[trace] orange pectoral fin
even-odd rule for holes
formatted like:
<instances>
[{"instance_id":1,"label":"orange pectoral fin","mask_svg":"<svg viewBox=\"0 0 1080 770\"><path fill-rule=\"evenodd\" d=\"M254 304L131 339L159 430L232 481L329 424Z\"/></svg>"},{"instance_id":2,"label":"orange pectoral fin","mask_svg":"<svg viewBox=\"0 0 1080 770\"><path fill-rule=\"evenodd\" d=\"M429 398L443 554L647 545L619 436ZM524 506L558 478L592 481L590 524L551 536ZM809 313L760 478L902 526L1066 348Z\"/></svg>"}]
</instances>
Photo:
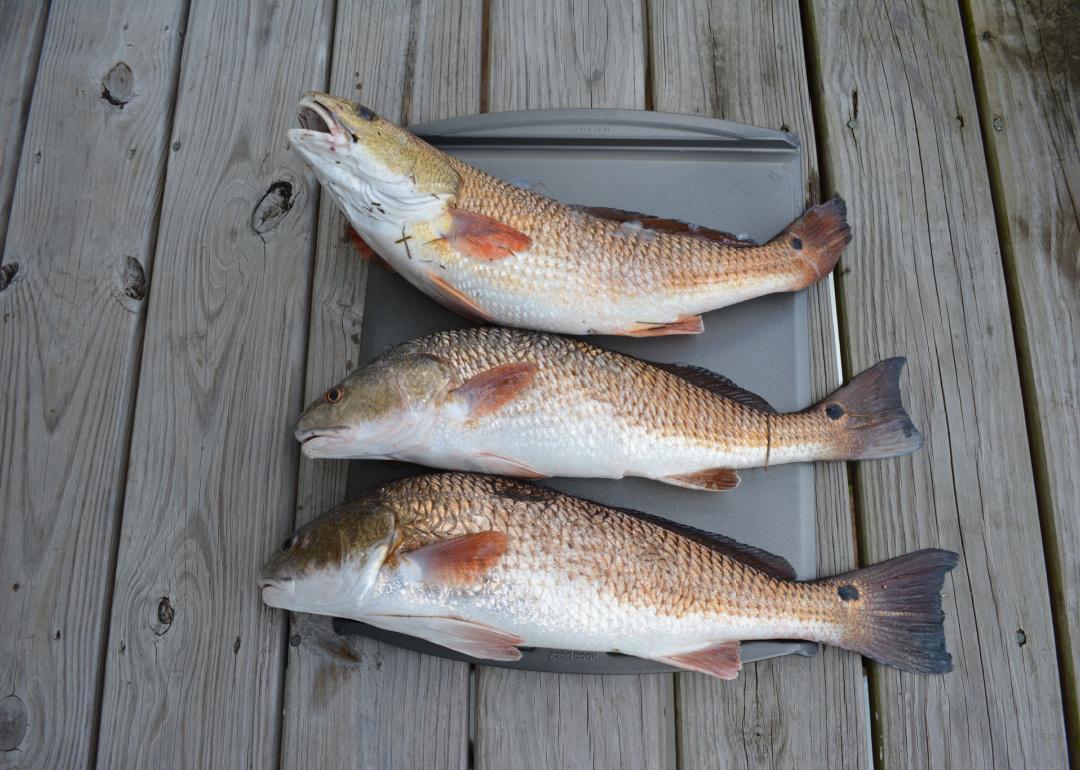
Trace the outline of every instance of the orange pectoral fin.
<instances>
[{"instance_id":1,"label":"orange pectoral fin","mask_svg":"<svg viewBox=\"0 0 1080 770\"><path fill-rule=\"evenodd\" d=\"M740 478L735 470L721 468L714 468L691 473L673 475L665 477L663 481L686 488L709 491L726 491L734 488L739 484Z\"/></svg>"},{"instance_id":2,"label":"orange pectoral fin","mask_svg":"<svg viewBox=\"0 0 1080 770\"><path fill-rule=\"evenodd\" d=\"M402 555L401 560L418 569L421 581L425 583L452 586L468 585L477 581L500 560L507 547L507 537L503 532L489 531L465 535L433 543Z\"/></svg>"},{"instance_id":3,"label":"orange pectoral fin","mask_svg":"<svg viewBox=\"0 0 1080 770\"><path fill-rule=\"evenodd\" d=\"M345 230L346 239L351 243L364 261L375 263L380 265L390 272L396 272L392 266L376 253L368 243L363 238L351 225L347 224Z\"/></svg>"},{"instance_id":4,"label":"orange pectoral fin","mask_svg":"<svg viewBox=\"0 0 1080 770\"><path fill-rule=\"evenodd\" d=\"M427 276L438 301L445 306L461 315L476 321L490 323L494 321L494 317L481 308L470 298L447 281L434 273L429 272Z\"/></svg>"},{"instance_id":5,"label":"orange pectoral fin","mask_svg":"<svg viewBox=\"0 0 1080 770\"><path fill-rule=\"evenodd\" d=\"M494 412L516 397L532 383L538 370L538 365L530 362L518 362L490 368L474 376L454 391L465 399L469 407L469 416L473 418Z\"/></svg>"},{"instance_id":6,"label":"orange pectoral fin","mask_svg":"<svg viewBox=\"0 0 1080 770\"><path fill-rule=\"evenodd\" d=\"M487 216L459 209L450 208L451 227L445 237L452 247L461 253L485 261L496 261L528 249L532 242L530 237L513 228Z\"/></svg>"},{"instance_id":7,"label":"orange pectoral fin","mask_svg":"<svg viewBox=\"0 0 1080 770\"><path fill-rule=\"evenodd\" d=\"M657 658L660 661L676 667L708 674L722 679L731 680L736 678L741 667L740 650L740 643L736 641L729 641L712 645L701 649L679 654Z\"/></svg>"},{"instance_id":8,"label":"orange pectoral fin","mask_svg":"<svg viewBox=\"0 0 1080 770\"><path fill-rule=\"evenodd\" d=\"M701 316L688 316L669 323L654 323L642 322L628 330L621 332L624 336L645 337L690 334L699 334L703 332L703 320Z\"/></svg>"}]
</instances>

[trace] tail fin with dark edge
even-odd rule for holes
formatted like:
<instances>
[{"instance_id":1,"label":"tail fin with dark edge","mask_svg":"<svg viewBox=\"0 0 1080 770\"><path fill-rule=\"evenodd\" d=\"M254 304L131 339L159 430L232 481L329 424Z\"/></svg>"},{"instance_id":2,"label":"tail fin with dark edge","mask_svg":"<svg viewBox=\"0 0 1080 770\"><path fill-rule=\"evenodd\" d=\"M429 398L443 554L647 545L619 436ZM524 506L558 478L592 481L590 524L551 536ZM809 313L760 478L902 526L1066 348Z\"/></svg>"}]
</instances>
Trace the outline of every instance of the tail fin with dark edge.
<instances>
[{"instance_id":1,"label":"tail fin with dark edge","mask_svg":"<svg viewBox=\"0 0 1080 770\"><path fill-rule=\"evenodd\" d=\"M822 278L832 270L852 236L846 218L846 202L838 196L810 208L771 242L789 249L803 270L799 282L793 289L803 288Z\"/></svg>"},{"instance_id":2,"label":"tail fin with dark edge","mask_svg":"<svg viewBox=\"0 0 1080 770\"><path fill-rule=\"evenodd\" d=\"M839 646L862 654L878 662L909 672L923 674L940 674L952 671L952 659L945 646L941 592L945 575L958 564L958 554L947 550L925 549L862 569L815 582L835 586L838 602L846 609Z\"/></svg>"},{"instance_id":3,"label":"tail fin with dark edge","mask_svg":"<svg viewBox=\"0 0 1080 770\"><path fill-rule=\"evenodd\" d=\"M819 412L843 434L837 440L837 459L859 460L887 458L910 454L923 446L924 438L914 425L903 406L899 385L900 373L906 361L902 356L880 362L859 375L809 410Z\"/></svg>"}]
</instances>

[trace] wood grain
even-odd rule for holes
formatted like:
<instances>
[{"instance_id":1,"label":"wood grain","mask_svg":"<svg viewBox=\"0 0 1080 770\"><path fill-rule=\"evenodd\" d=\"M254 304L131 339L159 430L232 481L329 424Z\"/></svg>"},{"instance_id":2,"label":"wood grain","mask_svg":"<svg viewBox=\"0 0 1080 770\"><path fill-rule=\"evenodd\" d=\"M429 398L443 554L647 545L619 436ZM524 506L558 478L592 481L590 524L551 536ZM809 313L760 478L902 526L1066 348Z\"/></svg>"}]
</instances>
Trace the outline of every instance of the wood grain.
<instances>
[{"instance_id":1,"label":"wood grain","mask_svg":"<svg viewBox=\"0 0 1080 770\"><path fill-rule=\"evenodd\" d=\"M4 683L0 728L0 767L77 768L92 764L100 676L140 340L143 325L146 277L150 275L179 55L184 2L115 2L94 7L79 0L56 0L43 43L39 76L27 124L2 262L5 266L0 293L0 554L0 678ZM8 56L19 51L33 57L31 41L10 36L34 36L32 2L3 12L17 27L3 30L4 79L28 74ZM136 90L122 109L102 99L103 77L121 61L129 65ZM16 133L21 98L4 84L6 102L0 130ZM4 136L3 178L16 163Z\"/></svg>"},{"instance_id":2,"label":"wood grain","mask_svg":"<svg viewBox=\"0 0 1080 770\"><path fill-rule=\"evenodd\" d=\"M722 682L697 674L677 674L676 699L679 755L682 767L861 768L868 765L862 663L859 656L828 648L810 660L793 656L748 665L734 682ZM816 150L798 2L791 0L723 2L715 0L688 2L651 2L649 20L655 109L663 111L707 115L796 133L801 138L808 205L819 198ZM816 465L817 552L818 574L835 574L856 566L846 467L839 463ZM813 398L823 397L839 385L832 281L824 281L809 289Z\"/></svg>"},{"instance_id":3,"label":"wood grain","mask_svg":"<svg viewBox=\"0 0 1080 770\"><path fill-rule=\"evenodd\" d=\"M1011 286L1019 355L1051 583L1055 619L1073 766L1080 766L1080 478L1080 320L1080 65L1076 51L1080 5L1056 1L1018 2L1005 6L985 0L970 0L968 38L973 57L975 81L981 95L980 118L987 147L1004 254Z\"/></svg>"},{"instance_id":4,"label":"wood grain","mask_svg":"<svg viewBox=\"0 0 1080 770\"><path fill-rule=\"evenodd\" d=\"M527 0L490 0L489 81L489 107L490 111L587 107L643 108L645 104L645 41L643 27L643 4L638 0L605 0L534 2Z\"/></svg>"},{"instance_id":5,"label":"wood grain","mask_svg":"<svg viewBox=\"0 0 1080 770\"><path fill-rule=\"evenodd\" d=\"M296 155L287 151L283 133L294 118L289 106L305 88L324 84L333 18L330 0L281 6L252 2L194 3L189 18L140 377L109 632L97 766L102 767L273 767L277 764L285 627L283 615L262 605L256 582L260 567L292 520L296 487L296 449L289 422L301 404L309 284L317 193Z\"/></svg>"},{"instance_id":6,"label":"wood grain","mask_svg":"<svg viewBox=\"0 0 1080 770\"><path fill-rule=\"evenodd\" d=\"M517 770L609 768L640 767L654 769L667 766L671 737L664 727L672 718L669 691L673 677L667 674L618 676L555 674L478 667L478 705L475 768L513 768Z\"/></svg>"},{"instance_id":7,"label":"wood grain","mask_svg":"<svg viewBox=\"0 0 1080 770\"><path fill-rule=\"evenodd\" d=\"M299 615L294 618L287 670L281 768L369 767L386 769L465 767L468 749L469 667L465 664L428 656L358 637L336 637L327 618ZM475 112L479 109L481 12L480 0L445 3L357 2L338 2L330 91L335 94L355 97L388 119L419 121ZM314 399L357 365L368 267L343 238L346 220L326 194L321 198L306 370L305 400ZM296 523L304 523L345 498L347 463L301 458ZM305 170L306 184L314 189L318 182Z\"/></svg>"},{"instance_id":8,"label":"wood grain","mask_svg":"<svg viewBox=\"0 0 1080 770\"><path fill-rule=\"evenodd\" d=\"M961 553L961 564L945 582L946 637L957 670L943 678L910 676L875 665L870 668L877 760L882 767L1065 767L1066 761L1059 684L1043 554L1012 330L974 96L958 7L910 0L874 5L813 0L811 21L820 86L818 98L828 151L824 166L832 185L847 196L854 233L840 284L842 324L850 371L858 371L886 355L907 354L909 362L902 385L910 413L926 435L926 446L911 458L857 465L856 490L865 564L923 547L946 547Z\"/></svg>"},{"instance_id":9,"label":"wood grain","mask_svg":"<svg viewBox=\"0 0 1080 770\"><path fill-rule=\"evenodd\" d=\"M531 768L593 767L654 768L666 765L672 748L666 723L671 717L667 704L671 675L606 677L533 673L479 666L477 670L477 707L474 758L478 770L523 766ZM644 36L640 2L533 3L522 0L493 0L490 7L489 86L488 106L491 111L577 107L644 108Z\"/></svg>"},{"instance_id":10,"label":"wood grain","mask_svg":"<svg viewBox=\"0 0 1080 770\"><path fill-rule=\"evenodd\" d=\"M27 115L38 65L48 10L47 3L21 0L0 0L0 70L4 75L0 80L0 246L4 244Z\"/></svg>"}]
</instances>

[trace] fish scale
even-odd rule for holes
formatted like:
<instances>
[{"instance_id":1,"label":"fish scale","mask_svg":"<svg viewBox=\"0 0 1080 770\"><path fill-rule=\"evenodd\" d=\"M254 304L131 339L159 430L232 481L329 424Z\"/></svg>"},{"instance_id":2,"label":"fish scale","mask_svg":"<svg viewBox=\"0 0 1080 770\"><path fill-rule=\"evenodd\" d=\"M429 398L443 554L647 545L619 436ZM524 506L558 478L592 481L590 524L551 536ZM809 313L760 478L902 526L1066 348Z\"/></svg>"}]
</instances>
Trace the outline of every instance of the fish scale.
<instances>
[{"instance_id":1,"label":"fish scale","mask_svg":"<svg viewBox=\"0 0 1080 770\"><path fill-rule=\"evenodd\" d=\"M814 207L767 243L758 244L671 220L624 212L569 206L494 178L427 144L405 130L345 100L311 92L301 101L301 128L289 131L289 142L310 165L368 248L420 290L467 317L518 327L573 334L599 333L638 336L699 333L703 328L702 313L765 294L800 290L831 271L850 238L843 201L838 198Z\"/></svg>"},{"instance_id":2,"label":"fish scale","mask_svg":"<svg viewBox=\"0 0 1080 770\"><path fill-rule=\"evenodd\" d=\"M661 528L588 501L561 495L546 503L538 501L507 501L500 488L516 491L516 483L460 474L449 474L418 479L402 486L392 504L403 539L401 549L408 552L432 543L428 509L417 500L439 499L440 539L492 530L510 533L511 545L485 583L460 591L438 588L418 592L418 601L463 602L470 596L482 596L502 607L505 603L491 597L493 585L516 600L527 594L543 600L544 565L560 564L559 579L597 583L596 605L584 611L600 625L620 625L622 620L601 620L600 615L625 609L629 618L642 611L672 619L699 618L714 621L723 618L747 618L759 612L763 600L774 606L770 614L753 616L765 626L779 622L820 622L839 604L827 588L789 585ZM391 570L374 589L369 612L378 613L384 598L397 603L395 576ZM609 559L619 559L614 568Z\"/></svg>"},{"instance_id":3,"label":"fish scale","mask_svg":"<svg viewBox=\"0 0 1080 770\"><path fill-rule=\"evenodd\" d=\"M438 333L401 344L348 377L325 397L309 406L297 424L297 434L309 456L392 458L440 467L534 477L562 475L610 478L641 476L691 488L724 490L739 482L734 469L801 461L882 457L914 451L923 441L901 405L899 390L900 359L888 360L864 373L820 403L798 412L778 414L757 396L704 369L652 363L590 345L582 340L514 329L484 327Z\"/></svg>"},{"instance_id":4,"label":"fish scale","mask_svg":"<svg viewBox=\"0 0 1080 770\"><path fill-rule=\"evenodd\" d=\"M617 509L514 480L450 472L409 478L386 484L304 526L264 568L261 580L264 602L296 611L333 612L393 631L412 634L482 659L513 660L520 656L519 646L622 652L726 678L735 677L739 667L737 642L748 639L795 638L837 644L910 671L936 674L952 667L944 645L940 592L945 573L957 563L955 553L924 550L834 578L798 583L788 563L767 553L636 512Z\"/></svg>"}]
</instances>

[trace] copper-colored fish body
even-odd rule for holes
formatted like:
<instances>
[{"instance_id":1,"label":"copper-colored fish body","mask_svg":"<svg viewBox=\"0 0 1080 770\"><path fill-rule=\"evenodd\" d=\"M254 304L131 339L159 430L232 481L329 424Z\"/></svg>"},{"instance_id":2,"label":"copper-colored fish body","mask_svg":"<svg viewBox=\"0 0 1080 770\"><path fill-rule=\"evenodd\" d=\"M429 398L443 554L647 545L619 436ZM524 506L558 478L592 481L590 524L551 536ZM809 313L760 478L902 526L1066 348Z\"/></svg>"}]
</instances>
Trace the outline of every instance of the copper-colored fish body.
<instances>
[{"instance_id":1,"label":"copper-colored fish body","mask_svg":"<svg viewBox=\"0 0 1080 770\"><path fill-rule=\"evenodd\" d=\"M913 671L940 672L950 667L942 636L939 592L944 573L955 563L955 554L931 550L835 578L800 584L785 561L763 551L642 514L618 510L517 481L464 474L438 474L392 482L302 529L264 569L264 597L271 605L304 611L336 613L396 631L413 634L480 658L516 659L519 645L585 650L618 651L731 679L739 671L738 640L793 637L837 644ZM323 572L341 570L338 564L313 568L311 562L320 560L318 543L340 537L355 561L358 588L350 588L348 601L341 601L320 577ZM385 533L392 518L392 533L373 538L371 531ZM375 516L377 527L357 526Z\"/></svg>"},{"instance_id":2,"label":"copper-colored fish body","mask_svg":"<svg viewBox=\"0 0 1080 770\"><path fill-rule=\"evenodd\" d=\"M309 457L392 458L452 469L479 471L523 477L580 476L611 478L642 476L692 488L722 490L737 484L735 469L810 460L884 457L915 450L923 441L900 404L898 381L902 359L880 364L822 402L798 413L780 414L759 397L710 372L694 367L653 364L596 347L580 340L539 333L489 327L439 333L400 345L340 383L340 399L320 399L304 411L296 431Z\"/></svg>"},{"instance_id":3,"label":"copper-colored fish body","mask_svg":"<svg viewBox=\"0 0 1080 770\"><path fill-rule=\"evenodd\" d=\"M425 293L464 315L516 327L574 334L610 334L644 336L701 332L701 313L769 293L798 290L827 275L850 238L843 201L838 198L811 209L777 237L761 245L668 220L572 207L497 179L442 152L360 106L324 94L310 93L301 101L301 128L289 131L289 140L310 164L364 241L389 265Z\"/></svg>"}]
</instances>

